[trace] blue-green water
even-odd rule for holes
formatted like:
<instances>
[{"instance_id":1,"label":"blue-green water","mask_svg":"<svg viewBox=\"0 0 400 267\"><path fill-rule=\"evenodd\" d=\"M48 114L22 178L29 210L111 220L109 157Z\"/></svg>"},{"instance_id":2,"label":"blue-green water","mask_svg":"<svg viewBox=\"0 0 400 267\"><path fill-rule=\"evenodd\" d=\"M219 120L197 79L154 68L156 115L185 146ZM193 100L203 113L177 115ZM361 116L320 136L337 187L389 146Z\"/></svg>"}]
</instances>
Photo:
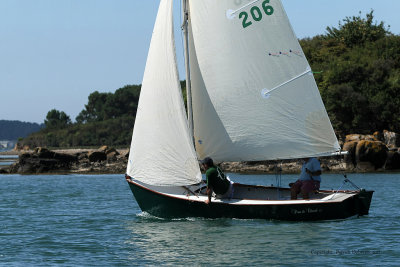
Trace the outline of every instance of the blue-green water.
<instances>
[{"instance_id":1,"label":"blue-green water","mask_svg":"<svg viewBox=\"0 0 400 267\"><path fill-rule=\"evenodd\" d=\"M0 155L0 166L6 166L10 165L15 162L18 158L18 156L16 155Z\"/></svg>"},{"instance_id":2,"label":"blue-green water","mask_svg":"<svg viewBox=\"0 0 400 267\"><path fill-rule=\"evenodd\" d=\"M152 266L156 265L233 266L306 266L315 265L338 266L356 266L363 265L400 266L400 174L355 174L348 177L361 187L375 190L369 216L338 221L316 222L283 222L259 220L212 219L191 218L176 220L163 220L142 213L135 201L123 175L100 175L34 176L0 175L0 266L44 266L48 265L83 266ZM275 183L275 176L247 175L230 174L234 181L248 182L254 184L268 184ZM327 189L338 188L342 181L341 175L324 175L322 187ZM283 176L283 184L295 180L296 176Z\"/></svg>"}]
</instances>

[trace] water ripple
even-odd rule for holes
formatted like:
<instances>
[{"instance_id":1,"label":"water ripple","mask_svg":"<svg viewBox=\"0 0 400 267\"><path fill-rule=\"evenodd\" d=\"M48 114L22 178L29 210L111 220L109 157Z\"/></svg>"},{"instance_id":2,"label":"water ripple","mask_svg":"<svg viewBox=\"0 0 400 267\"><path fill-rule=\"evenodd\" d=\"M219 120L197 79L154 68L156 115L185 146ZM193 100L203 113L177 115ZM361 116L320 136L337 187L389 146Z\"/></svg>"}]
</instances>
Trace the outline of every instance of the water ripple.
<instances>
[{"instance_id":1,"label":"water ripple","mask_svg":"<svg viewBox=\"0 0 400 267\"><path fill-rule=\"evenodd\" d=\"M201 266L205 265L220 266L301 266L320 265L335 266L368 265L395 266L400 256L398 242L400 233L399 190L399 174L350 175L351 180L362 187L373 188L375 192L369 216L344 220L317 222L288 222L257 220L187 218L181 219L163 219L141 212L133 197L123 177L119 175L106 175L84 176L80 175L56 176L30 176L8 175L0 176L0 248L0 265L9 266L34 265L99 266L190 265ZM274 176L253 175L249 176L232 174L233 180L258 184L269 184L275 180ZM333 175L325 175L323 183L327 189L341 183L341 177ZM283 177L283 183L291 182L296 176Z\"/></svg>"}]
</instances>

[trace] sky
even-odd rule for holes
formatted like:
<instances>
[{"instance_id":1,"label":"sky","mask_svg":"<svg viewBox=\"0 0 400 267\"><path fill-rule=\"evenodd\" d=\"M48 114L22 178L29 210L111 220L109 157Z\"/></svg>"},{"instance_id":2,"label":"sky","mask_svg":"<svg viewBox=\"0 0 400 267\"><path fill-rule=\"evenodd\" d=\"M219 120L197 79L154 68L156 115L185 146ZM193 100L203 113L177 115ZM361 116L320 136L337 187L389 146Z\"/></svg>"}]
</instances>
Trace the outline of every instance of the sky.
<instances>
[{"instance_id":1,"label":"sky","mask_svg":"<svg viewBox=\"0 0 400 267\"><path fill-rule=\"evenodd\" d=\"M129 84L141 84L149 45L158 7L159 0L0 0L0 120L16 120L43 123L48 111L52 109L63 111L69 115L73 121L87 103L88 97L93 91L106 92L113 92L117 89ZM394 34L400 34L400 21L398 13L400 9L400 0L282 0L284 6L298 39L325 33L326 26L335 26L347 16L358 15L361 10L363 18L373 8L376 20L385 22ZM181 79L184 79L184 65L182 43L180 28L181 21L180 8L180 1L175 1L174 7L176 31L175 30L178 64Z\"/></svg>"}]
</instances>

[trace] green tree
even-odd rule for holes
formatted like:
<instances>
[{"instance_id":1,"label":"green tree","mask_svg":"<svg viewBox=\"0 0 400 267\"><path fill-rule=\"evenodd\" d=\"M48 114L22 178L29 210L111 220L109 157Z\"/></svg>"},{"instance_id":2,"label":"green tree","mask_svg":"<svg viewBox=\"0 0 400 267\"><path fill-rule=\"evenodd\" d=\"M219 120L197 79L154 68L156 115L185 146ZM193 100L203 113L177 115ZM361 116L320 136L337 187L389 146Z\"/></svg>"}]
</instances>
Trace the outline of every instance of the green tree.
<instances>
[{"instance_id":1,"label":"green tree","mask_svg":"<svg viewBox=\"0 0 400 267\"><path fill-rule=\"evenodd\" d=\"M315 77L328 113L335 129L341 135L352 133L369 133L386 129L396 132L400 132L400 99L396 96L400 95L400 36L392 34L383 22L375 23L372 10L364 19L360 16L348 17L337 27L327 27L327 34L300 40L303 50L313 69L320 72Z\"/></svg>"},{"instance_id":2,"label":"green tree","mask_svg":"<svg viewBox=\"0 0 400 267\"><path fill-rule=\"evenodd\" d=\"M86 123L90 122L101 121L117 118L123 116L135 116L140 93L141 85L128 85L118 89L115 93L101 93L97 91L89 95L88 100L88 104L85 105L85 109L81 111L79 115L75 118L78 123Z\"/></svg>"},{"instance_id":3,"label":"green tree","mask_svg":"<svg viewBox=\"0 0 400 267\"><path fill-rule=\"evenodd\" d=\"M47 114L46 118L44 122L47 129L62 128L64 128L71 124L71 120L70 118L65 112L56 110L57 109L51 109Z\"/></svg>"},{"instance_id":4,"label":"green tree","mask_svg":"<svg viewBox=\"0 0 400 267\"><path fill-rule=\"evenodd\" d=\"M347 17L343 20L344 24L339 22L339 28L331 27L327 27L327 38L333 38L343 42L346 46L351 47L363 44L367 42L373 42L383 38L390 32L385 27L384 22L377 24L374 22L373 9L371 12L367 14L365 19L361 17L361 13L360 11L359 16Z\"/></svg>"},{"instance_id":5,"label":"green tree","mask_svg":"<svg viewBox=\"0 0 400 267\"><path fill-rule=\"evenodd\" d=\"M92 93L91 93L88 98L88 104L85 105L85 109L81 111L79 115L75 118L78 123L82 123L105 120L104 119L104 114L105 104L107 100L107 98L112 94L110 93L101 93L97 91L96 91Z\"/></svg>"}]
</instances>

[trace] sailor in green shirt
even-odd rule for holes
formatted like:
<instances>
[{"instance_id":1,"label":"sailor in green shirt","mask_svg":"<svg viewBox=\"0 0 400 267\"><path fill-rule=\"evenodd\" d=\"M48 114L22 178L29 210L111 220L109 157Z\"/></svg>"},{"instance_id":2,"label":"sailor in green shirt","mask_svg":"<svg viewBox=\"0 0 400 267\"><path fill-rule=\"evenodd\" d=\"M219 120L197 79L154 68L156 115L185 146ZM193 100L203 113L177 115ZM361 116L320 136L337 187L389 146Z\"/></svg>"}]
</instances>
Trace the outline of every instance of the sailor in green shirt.
<instances>
[{"instance_id":1,"label":"sailor in green shirt","mask_svg":"<svg viewBox=\"0 0 400 267\"><path fill-rule=\"evenodd\" d=\"M207 186L207 191L208 199L206 200L206 204L212 203L211 202L212 191L215 193L217 198L233 198L233 184L225 175L220 168L214 165L213 160L209 157L207 157L201 161L202 167L206 170Z\"/></svg>"}]
</instances>

